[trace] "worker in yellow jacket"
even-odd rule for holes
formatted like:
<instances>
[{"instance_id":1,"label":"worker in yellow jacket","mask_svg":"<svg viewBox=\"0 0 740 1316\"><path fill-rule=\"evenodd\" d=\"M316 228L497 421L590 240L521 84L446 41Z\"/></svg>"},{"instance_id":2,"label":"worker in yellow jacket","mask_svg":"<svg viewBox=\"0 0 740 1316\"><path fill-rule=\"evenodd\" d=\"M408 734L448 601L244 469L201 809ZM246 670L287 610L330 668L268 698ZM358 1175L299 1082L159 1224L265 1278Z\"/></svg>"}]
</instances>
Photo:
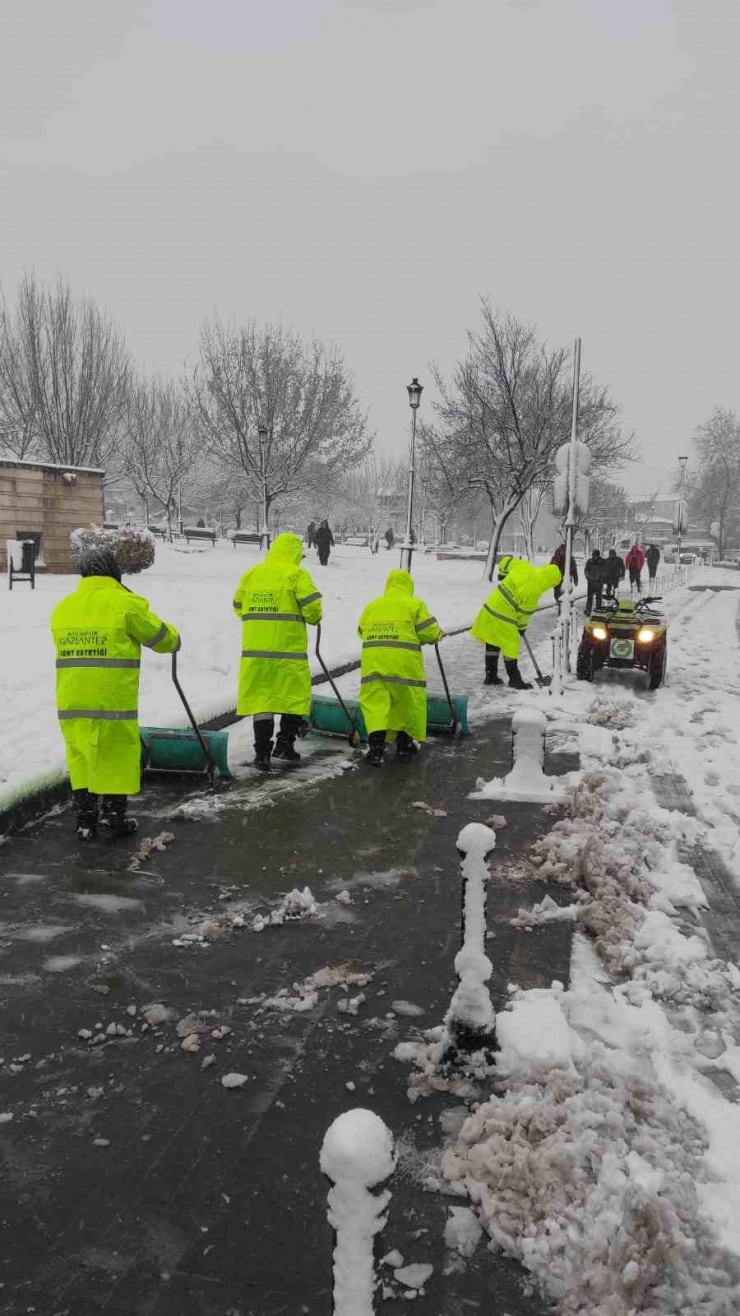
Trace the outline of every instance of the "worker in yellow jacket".
<instances>
[{"instance_id":1,"label":"worker in yellow jacket","mask_svg":"<svg viewBox=\"0 0 740 1316\"><path fill-rule=\"evenodd\" d=\"M103 800L101 824L109 828L115 837L135 833L137 820L126 817L127 796L139 793L141 757L138 721L138 695L142 645L164 655L181 647L178 631L151 613L146 600L122 586L120 568L113 552L95 547L81 553L79 567L82 578L76 591L62 599L52 611L51 626L56 648L57 699L58 715L65 744L70 781L77 810L77 835L80 840L94 839L99 821L99 797Z\"/></svg>"},{"instance_id":2,"label":"worker in yellow jacket","mask_svg":"<svg viewBox=\"0 0 740 1316\"><path fill-rule=\"evenodd\" d=\"M308 572L301 567L303 544L298 534L284 533L277 536L265 558L242 576L233 599L233 609L242 622L242 644L237 713L242 716L253 715L255 767L269 772L273 746L274 718L281 713L280 729L274 746L274 757L292 763L300 763L300 755L294 748L303 717L309 716L311 703L311 675L308 661L306 624L318 625L322 614L321 596Z\"/></svg>"},{"instance_id":3,"label":"worker in yellow jacket","mask_svg":"<svg viewBox=\"0 0 740 1316\"><path fill-rule=\"evenodd\" d=\"M557 565L550 564L537 568L527 561L504 555L498 564L498 584L484 604L475 621L471 631L473 637L486 645L485 685L499 685L504 684L498 674L499 657L502 652L510 686L516 689L530 689L532 684L524 681L518 667L520 641L543 593L561 583L563 574Z\"/></svg>"},{"instance_id":4,"label":"worker in yellow jacket","mask_svg":"<svg viewBox=\"0 0 740 1316\"><path fill-rule=\"evenodd\" d=\"M359 621L358 630L362 645L360 706L368 733L369 746L365 761L371 766L381 767L387 738L397 738L397 756L402 759L409 759L418 751L415 742L426 739L427 719L426 684L422 645L437 643L443 636L442 630L424 602L414 595L414 580L406 570L394 569L388 575L384 594L367 605Z\"/></svg>"}]
</instances>

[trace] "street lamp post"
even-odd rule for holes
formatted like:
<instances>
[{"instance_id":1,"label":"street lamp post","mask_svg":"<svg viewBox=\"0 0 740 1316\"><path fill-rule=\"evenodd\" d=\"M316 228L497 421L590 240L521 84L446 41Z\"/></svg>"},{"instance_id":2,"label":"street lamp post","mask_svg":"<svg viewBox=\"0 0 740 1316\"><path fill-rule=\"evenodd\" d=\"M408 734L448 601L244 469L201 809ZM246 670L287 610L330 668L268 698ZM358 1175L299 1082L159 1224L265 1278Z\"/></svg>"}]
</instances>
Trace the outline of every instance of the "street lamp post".
<instances>
[{"instance_id":1,"label":"street lamp post","mask_svg":"<svg viewBox=\"0 0 740 1316\"><path fill-rule=\"evenodd\" d=\"M407 385L409 403L412 413L412 419L408 489L407 516L406 536L402 547L400 565L410 572L413 552L412 533L413 508L415 473L416 435L416 419L423 387L419 382L417 377L413 377L411 384Z\"/></svg>"},{"instance_id":2,"label":"street lamp post","mask_svg":"<svg viewBox=\"0 0 740 1316\"><path fill-rule=\"evenodd\" d=\"M685 471L688 460L688 456L679 456L679 462L681 470L678 506L677 527L677 568L681 566L681 549L683 522L683 503L685 476Z\"/></svg>"},{"instance_id":3,"label":"street lamp post","mask_svg":"<svg viewBox=\"0 0 740 1316\"><path fill-rule=\"evenodd\" d=\"M267 480L265 452L268 431L266 426L262 425L258 427L258 433L262 482L262 528L260 534L260 550L266 552L269 548L268 512L267 493Z\"/></svg>"}]
</instances>

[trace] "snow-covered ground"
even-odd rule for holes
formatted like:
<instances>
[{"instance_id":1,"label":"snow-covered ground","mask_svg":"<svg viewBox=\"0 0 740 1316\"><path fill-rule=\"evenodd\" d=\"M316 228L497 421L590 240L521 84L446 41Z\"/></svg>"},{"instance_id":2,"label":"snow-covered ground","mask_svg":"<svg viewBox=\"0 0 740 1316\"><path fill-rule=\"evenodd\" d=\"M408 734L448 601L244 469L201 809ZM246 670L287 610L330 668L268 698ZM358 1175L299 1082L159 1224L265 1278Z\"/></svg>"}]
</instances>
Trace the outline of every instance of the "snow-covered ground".
<instances>
[{"instance_id":1,"label":"snow-covered ground","mask_svg":"<svg viewBox=\"0 0 740 1316\"><path fill-rule=\"evenodd\" d=\"M737 579L718 570L696 576L693 585L726 586L722 592L682 589L670 598L669 683L659 692L646 693L643 677L608 674L593 686L573 684L560 698L539 693L526 696L526 705L546 711L552 740L580 751L581 770L570 784L568 811L528 856L535 870L571 891L576 927L570 985L529 991L511 984L509 1007L496 1015L500 1052L488 1078L488 1093L444 1151L436 1187L468 1196L493 1244L517 1257L564 1313L588 1316L694 1313L728 1316L740 1309L740 971L735 958L740 917L740 695ZM711 903L698 879L703 854L722 860L738 891L713 912L728 938L711 941L701 917ZM398 1055L421 1065L409 1089L413 1100L423 1091L433 1047L417 1044ZM517 917L529 927L552 916L542 905Z\"/></svg>"},{"instance_id":2,"label":"snow-covered ground","mask_svg":"<svg viewBox=\"0 0 740 1316\"><path fill-rule=\"evenodd\" d=\"M173 546L158 544L155 565L140 576L127 578L130 587L146 596L155 612L179 626L184 641L178 673L196 715L201 721L235 707L241 630L230 605L239 576L257 560L257 549L250 546ZM64 753L55 713L54 653L48 624L54 603L77 586L78 576L39 576L35 592L20 584L12 591L0 590L0 810L31 784L57 780L64 773ZM398 551L370 555L369 551L347 546L334 551L326 568L320 566L313 551L307 554L306 563L323 595L322 654L330 666L358 656L357 621L366 602L380 592L389 569L398 565ZM445 628L470 623L488 590L479 562L438 561L431 555L415 555L413 567L417 588ZM185 726L184 714L171 682L169 659L143 652L139 717L143 725Z\"/></svg>"}]
</instances>

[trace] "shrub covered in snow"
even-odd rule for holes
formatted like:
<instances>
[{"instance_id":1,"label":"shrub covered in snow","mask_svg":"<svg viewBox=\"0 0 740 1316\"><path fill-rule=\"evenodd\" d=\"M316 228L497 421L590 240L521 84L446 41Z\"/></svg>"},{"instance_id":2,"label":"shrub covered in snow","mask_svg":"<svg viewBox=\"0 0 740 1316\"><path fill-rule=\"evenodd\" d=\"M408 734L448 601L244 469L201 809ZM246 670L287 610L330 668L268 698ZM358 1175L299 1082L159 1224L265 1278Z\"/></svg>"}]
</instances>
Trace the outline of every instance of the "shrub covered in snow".
<instances>
[{"instance_id":1,"label":"shrub covered in snow","mask_svg":"<svg viewBox=\"0 0 740 1316\"><path fill-rule=\"evenodd\" d=\"M126 526L108 530L94 525L76 529L71 533L70 538L73 551L78 558L83 550L92 547L102 547L114 552L123 574L137 574L153 565L155 558L155 537L144 527Z\"/></svg>"}]
</instances>

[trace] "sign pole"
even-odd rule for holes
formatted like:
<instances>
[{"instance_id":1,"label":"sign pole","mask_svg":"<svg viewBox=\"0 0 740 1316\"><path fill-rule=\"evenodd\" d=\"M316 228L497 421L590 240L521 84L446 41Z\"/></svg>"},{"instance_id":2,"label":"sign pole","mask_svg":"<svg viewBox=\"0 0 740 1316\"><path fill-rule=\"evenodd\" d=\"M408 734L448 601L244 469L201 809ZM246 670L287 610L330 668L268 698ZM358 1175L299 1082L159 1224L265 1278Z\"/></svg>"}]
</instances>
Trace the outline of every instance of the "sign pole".
<instances>
[{"instance_id":1,"label":"sign pole","mask_svg":"<svg viewBox=\"0 0 740 1316\"><path fill-rule=\"evenodd\" d=\"M565 524L566 532L566 549L564 569L563 596L563 665L566 672L571 671L571 647L570 643L573 584L571 578L571 565L573 554L573 535L575 523L576 495L577 436L581 353L581 338L577 337L574 344L574 362L571 434L568 467L568 510Z\"/></svg>"}]
</instances>

